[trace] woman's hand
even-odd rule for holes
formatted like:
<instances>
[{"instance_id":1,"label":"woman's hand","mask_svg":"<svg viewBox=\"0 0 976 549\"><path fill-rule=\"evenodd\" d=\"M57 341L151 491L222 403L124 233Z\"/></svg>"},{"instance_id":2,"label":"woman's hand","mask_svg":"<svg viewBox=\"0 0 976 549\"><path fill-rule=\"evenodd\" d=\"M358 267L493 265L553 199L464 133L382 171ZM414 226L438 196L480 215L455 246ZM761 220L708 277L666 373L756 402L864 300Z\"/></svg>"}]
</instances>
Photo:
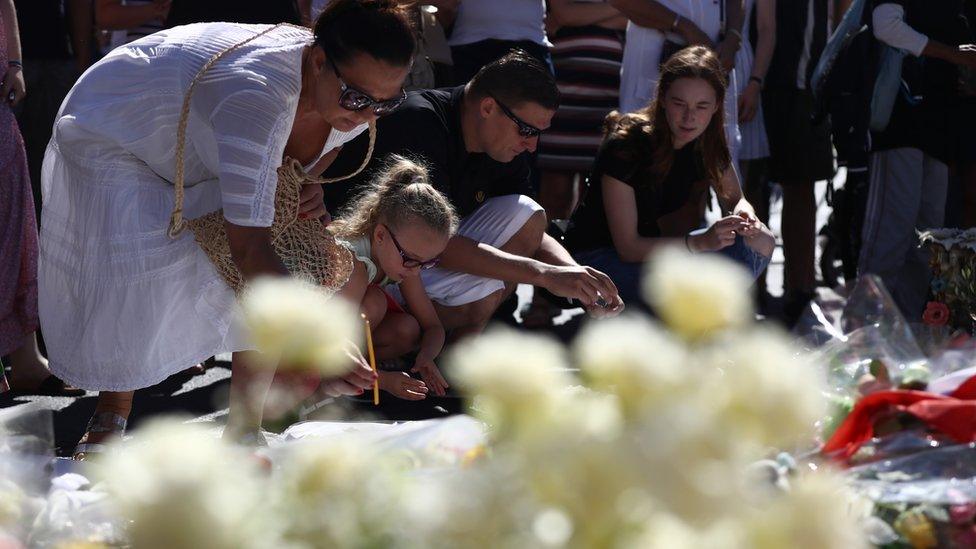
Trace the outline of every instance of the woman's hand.
<instances>
[{"instance_id":1,"label":"woman's hand","mask_svg":"<svg viewBox=\"0 0 976 549\"><path fill-rule=\"evenodd\" d=\"M17 66L9 66L3 79L2 84L0 84L0 97L11 106L13 106L20 102L26 95L26 85L23 76L21 67Z\"/></svg>"},{"instance_id":2,"label":"woman's hand","mask_svg":"<svg viewBox=\"0 0 976 549\"><path fill-rule=\"evenodd\" d=\"M324 204L324 192L321 184L304 184L300 192L299 218L304 219L321 219L324 225L328 225L331 221L331 216Z\"/></svg>"},{"instance_id":3,"label":"woman's hand","mask_svg":"<svg viewBox=\"0 0 976 549\"><path fill-rule=\"evenodd\" d=\"M726 248L734 243L738 232L746 227L748 222L738 215L730 215L715 222L708 230L701 234L689 237L689 243L694 243L691 247L695 252L716 251Z\"/></svg>"},{"instance_id":4,"label":"woman's hand","mask_svg":"<svg viewBox=\"0 0 976 549\"><path fill-rule=\"evenodd\" d=\"M678 34L684 38L688 46L697 45L703 45L714 50L715 46L714 42L696 25L684 17L682 15L676 30Z\"/></svg>"},{"instance_id":5,"label":"woman's hand","mask_svg":"<svg viewBox=\"0 0 976 549\"><path fill-rule=\"evenodd\" d=\"M324 394L334 397L346 395L360 395L366 390L371 388L377 379L377 376L356 345L350 343L347 347L346 354L353 365L352 369L343 376L322 381L320 389Z\"/></svg>"},{"instance_id":6,"label":"woman's hand","mask_svg":"<svg viewBox=\"0 0 976 549\"><path fill-rule=\"evenodd\" d=\"M765 257L771 257L775 247L775 236L769 228L759 220L752 218L744 217L746 224L739 233L743 238L745 244L756 252Z\"/></svg>"},{"instance_id":7,"label":"woman's hand","mask_svg":"<svg viewBox=\"0 0 976 549\"><path fill-rule=\"evenodd\" d=\"M750 80L748 84L739 98L739 103L738 107L740 123L748 123L756 116L759 105L761 89L759 83L754 80Z\"/></svg>"},{"instance_id":8,"label":"woman's hand","mask_svg":"<svg viewBox=\"0 0 976 549\"><path fill-rule=\"evenodd\" d=\"M418 355L418 359L411 371L420 375L427 387L433 390L434 394L438 396L442 396L446 395L446 390L449 386L436 365L432 360L422 361Z\"/></svg>"},{"instance_id":9,"label":"woman's hand","mask_svg":"<svg viewBox=\"0 0 976 549\"><path fill-rule=\"evenodd\" d=\"M735 67L735 57L740 47L739 39L733 35L729 35L719 44L716 52L722 65L724 71L728 73Z\"/></svg>"}]
</instances>

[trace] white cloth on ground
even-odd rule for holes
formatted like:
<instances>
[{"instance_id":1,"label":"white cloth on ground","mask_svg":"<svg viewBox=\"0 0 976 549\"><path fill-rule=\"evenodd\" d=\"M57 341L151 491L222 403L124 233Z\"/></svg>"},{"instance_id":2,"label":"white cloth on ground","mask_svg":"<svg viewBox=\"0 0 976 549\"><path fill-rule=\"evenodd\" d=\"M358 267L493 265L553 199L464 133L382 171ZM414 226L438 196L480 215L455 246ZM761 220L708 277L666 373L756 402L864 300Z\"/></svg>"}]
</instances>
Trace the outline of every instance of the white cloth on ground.
<instances>
[{"instance_id":1,"label":"white cloth on ground","mask_svg":"<svg viewBox=\"0 0 976 549\"><path fill-rule=\"evenodd\" d=\"M533 214L544 210L539 204L529 197L522 195L506 195L488 199L476 210L461 221L457 235L498 248L504 245L520 230ZM475 302L503 289L505 285L504 281L435 267L429 270L421 271L421 277L428 296L434 301L445 306L458 306ZM398 287L391 286L386 289L401 305L404 301Z\"/></svg>"},{"instance_id":2,"label":"white cloth on ground","mask_svg":"<svg viewBox=\"0 0 976 549\"><path fill-rule=\"evenodd\" d=\"M242 327L235 297L188 231L172 240L166 234L174 197L176 130L185 93L197 72L213 55L268 28L264 25L205 23L173 28L119 47L84 73L63 103L45 159L41 183L44 197L39 266L39 308L52 371L69 382L85 389L122 391L148 387L214 354L251 348ZM191 219L222 208L226 219L236 225L266 227L273 221L276 174L293 121L301 85L302 50L314 40L309 30L285 25L235 50L211 68L196 87L191 105L185 154L185 216ZM356 137L364 126L349 132L331 131L322 154Z\"/></svg>"}]
</instances>

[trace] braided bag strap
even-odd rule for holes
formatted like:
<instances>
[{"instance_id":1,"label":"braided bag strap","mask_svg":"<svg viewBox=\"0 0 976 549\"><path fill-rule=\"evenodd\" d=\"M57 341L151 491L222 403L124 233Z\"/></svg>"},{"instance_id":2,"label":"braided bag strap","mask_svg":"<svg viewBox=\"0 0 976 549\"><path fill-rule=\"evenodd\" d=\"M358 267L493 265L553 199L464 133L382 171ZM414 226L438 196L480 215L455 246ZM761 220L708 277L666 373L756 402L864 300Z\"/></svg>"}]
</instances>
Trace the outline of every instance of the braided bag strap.
<instances>
[{"instance_id":1,"label":"braided bag strap","mask_svg":"<svg viewBox=\"0 0 976 549\"><path fill-rule=\"evenodd\" d=\"M168 232L169 238L176 238L186 227L186 222L183 217L184 187L184 160L186 129L188 123L192 94L205 73L221 59L230 53L258 38L282 26L276 25L264 30L221 51L211 57L195 75L188 88L183 100L177 132L175 190L175 199L174 208L170 217Z\"/></svg>"},{"instance_id":2,"label":"braided bag strap","mask_svg":"<svg viewBox=\"0 0 976 549\"><path fill-rule=\"evenodd\" d=\"M212 56L195 75L184 97L177 129L176 168L174 185L175 193L174 207L170 217L167 233L170 238L176 238L186 229L187 223L183 216L184 192L185 151L186 131L188 123L192 96L195 88L206 72L225 56L250 42L283 26L302 28L286 23L280 23L262 31L223 50ZM293 159L286 159L281 167L292 173L292 177L300 178L304 184L328 184L350 179L363 171L371 159L374 149L377 131L375 121L370 121L368 129L369 133L369 142L366 154L360 166L352 173L341 177L326 179L309 176L302 168L301 164Z\"/></svg>"}]
</instances>

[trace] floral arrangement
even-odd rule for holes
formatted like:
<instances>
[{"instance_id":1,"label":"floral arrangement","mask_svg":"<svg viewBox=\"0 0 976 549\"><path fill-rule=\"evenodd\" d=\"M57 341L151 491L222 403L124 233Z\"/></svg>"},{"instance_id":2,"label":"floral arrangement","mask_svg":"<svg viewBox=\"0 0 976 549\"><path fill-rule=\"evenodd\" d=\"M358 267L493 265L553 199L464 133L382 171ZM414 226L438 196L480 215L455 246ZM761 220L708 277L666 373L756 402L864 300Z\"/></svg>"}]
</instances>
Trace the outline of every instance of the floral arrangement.
<instances>
[{"instance_id":1,"label":"floral arrangement","mask_svg":"<svg viewBox=\"0 0 976 549\"><path fill-rule=\"evenodd\" d=\"M824 381L804 358L796 355L784 333L756 326L746 299L748 278L723 259L667 250L650 261L645 292L666 323L628 316L590 324L568 350L547 338L497 328L453 348L448 364L471 399L471 411L489 426L490 444L482 456L456 467L418 470L408 458L354 442L317 441L300 445L267 468L194 425L168 423L147 428L95 471L128 522L128 536L134 547L458 547L811 548L866 548L861 521L866 518L865 506L828 467L784 477L777 465L753 465L779 448L809 447L815 436L815 422L824 414Z\"/></svg>"},{"instance_id":2,"label":"floral arrangement","mask_svg":"<svg viewBox=\"0 0 976 549\"><path fill-rule=\"evenodd\" d=\"M871 541L880 546L893 548L976 547L976 502L971 480L976 476L976 460L973 444L962 445L939 442L917 430L873 442L877 456L873 462L852 468L848 474L853 488L874 500L874 516L869 530ZM915 445L916 449L906 454L906 446Z\"/></svg>"},{"instance_id":3,"label":"floral arrangement","mask_svg":"<svg viewBox=\"0 0 976 549\"><path fill-rule=\"evenodd\" d=\"M927 304L922 319L924 323L937 326L947 325L974 334L976 329L976 318L972 315L976 307L976 229L961 230L955 229L935 229L920 233L920 242L930 251L930 267L932 271L931 293L934 299Z\"/></svg>"}]
</instances>

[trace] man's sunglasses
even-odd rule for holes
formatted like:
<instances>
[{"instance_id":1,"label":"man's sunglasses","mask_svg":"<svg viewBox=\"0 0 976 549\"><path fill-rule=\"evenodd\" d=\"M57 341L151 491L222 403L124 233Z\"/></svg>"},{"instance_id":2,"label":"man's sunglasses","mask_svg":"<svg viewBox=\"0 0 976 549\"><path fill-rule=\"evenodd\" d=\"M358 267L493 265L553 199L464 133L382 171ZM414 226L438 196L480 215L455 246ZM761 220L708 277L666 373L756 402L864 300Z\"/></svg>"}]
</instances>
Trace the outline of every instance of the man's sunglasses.
<instances>
[{"instance_id":1,"label":"man's sunglasses","mask_svg":"<svg viewBox=\"0 0 976 549\"><path fill-rule=\"evenodd\" d=\"M401 257L403 266L407 268L411 268L418 267L422 270L427 270L436 266L440 260L439 256L427 261L420 261L408 255L401 246L392 231L387 225L383 224L384 227L389 234L398 252Z\"/></svg>"},{"instance_id":2,"label":"man's sunglasses","mask_svg":"<svg viewBox=\"0 0 976 549\"><path fill-rule=\"evenodd\" d=\"M360 111L372 106L373 111L376 116L383 116L391 113L397 109L406 99L406 92L402 87L399 96L393 99L383 100L376 100L366 93L347 84L342 77L340 71L330 55L326 52L326 57L335 73L340 85L340 95L338 103L344 109L351 111Z\"/></svg>"},{"instance_id":3,"label":"man's sunglasses","mask_svg":"<svg viewBox=\"0 0 976 549\"><path fill-rule=\"evenodd\" d=\"M491 94L491 97L501 109L505 115L517 125L519 135L526 138L531 138L539 136L544 130L538 128L524 121L516 115L503 103Z\"/></svg>"}]
</instances>

